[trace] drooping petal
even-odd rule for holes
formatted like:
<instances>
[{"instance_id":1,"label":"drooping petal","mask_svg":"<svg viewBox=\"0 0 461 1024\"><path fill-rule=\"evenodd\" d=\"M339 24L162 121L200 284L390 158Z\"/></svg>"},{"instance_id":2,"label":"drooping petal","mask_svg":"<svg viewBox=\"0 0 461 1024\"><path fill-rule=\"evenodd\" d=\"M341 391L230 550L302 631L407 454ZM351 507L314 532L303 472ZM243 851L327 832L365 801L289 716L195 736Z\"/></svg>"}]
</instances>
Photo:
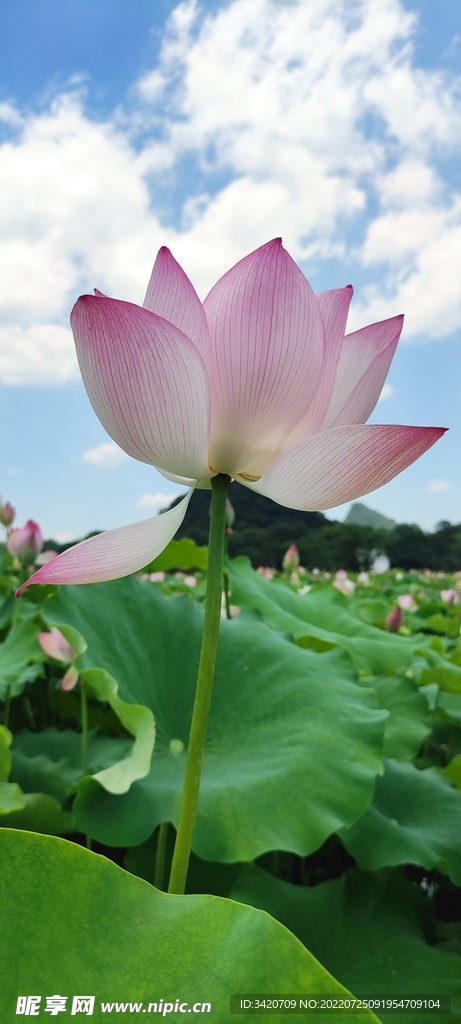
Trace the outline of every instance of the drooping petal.
<instances>
[{"instance_id":1,"label":"drooping petal","mask_svg":"<svg viewBox=\"0 0 461 1024\"><path fill-rule=\"evenodd\" d=\"M57 628L53 627L50 632L39 632L37 638L42 648L48 656L64 663L69 663L75 660L77 653Z\"/></svg>"},{"instance_id":2,"label":"drooping petal","mask_svg":"<svg viewBox=\"0 0 461 1024\"><path fill-rule=\"evenodd\" d=\"M78 300L72 312L71 321L83 381L96 414L109 434L123 450L136 459L181 476L196 479L209 475L207 455L208 441L209 403L207 375L203 361L193 343L177 328L160 317L131 303L86 295Z\"/></svg>"},{"instance_id":3,"label":"drooping petal","mask_svg":"<svg viewBox=\"0 0 461 1024\"><path fill-rule=\"evenodd\" d=\"M325 332L325 345L321 376L316 393L308 409L292 431L284 441L281 450L285 451L319 430L326 414L335 383L339 360L344 337L349 308L353 293L353 286L349 285L343 288L326 291L316 296L324 324Z\"/></svg>"},{"instance_id":4,"label":"drooping petal","mask_svg":"<svg viewBox=\"0 0 461 1024\"><path fill-rule=\"evenodd\" d=\"M156 517L133 524L108 531L90 538L68 549L57 558L42 567L31 577L27 580L17 592L18 597L27 586L34 584L84 584L108 581L126 576L141 569L161 553L176 532L184 518L193 491L191 490L178 505Z\"/></svg>"},{"instance_id":5,"label":"drooping petal","mask_svg":"<svg viewBox=\"0 0 461 1024\"><path fill-rule=\"evenodd\" d=\"M194 342L207 366L210 354L210 342L208 326L204 308L191 282L168 248L163 246L159 251L152 271L143 305L142 306L172 323Z\"/></svg>"},{"instance_id":6,"label":"drooping petal","mask_svg":"<svg viewBox=\"0 0 461 1024\"><path fill-rule=\"evenodd\" d=\"M172 482L180 484L181 486L194 487L199 490L202 489L211 489L211 477L207 477L206 479L196 480L179 476L174 474L169 473L163 470L158 469L161 475Z\"/></svg>"},{"instance_id":7,"label":"drooping petal","mask_svg":"<svg viewBox=\"0 0 461 1024\"><path fill-rule=\"evenodd\" d=\"M244 258L217 282L205 300L204 305L210 329L212 352L212 406L210 464L215 470L235 475L238 471L257 476L310 404L317 388L322 364L324 341L324 327L317 300L305 277L282 246L280 239L275 239Z\"/></svg>"},{"instance_id":8,"label":"drooping petal","mask_svg":"<svg viewBox=\"0 0 461 1024\"><path fill-rule=\"evenodd\" d=\"M403 316L396 316L389 319L369 326L345 336L342 344L335 384L327 412L321 425L321 430L345 424L364 423L373 410L379 397L401 334L403 323Z\"/></svg>"},{"instance_id":9,"label":"drooping petal","mask_svg":"<svg viewBox=\"0 0 461 1024\"><path fill-rule=\"evenodd\" d=\"M385 484L429 449L444 432L446 428L419 427L395 425L359 425L332 428L315 435L284 453L263 475L257 483L240 482L286 507L309 511L327 509L355 499Z\"/></svg>"}]
</instances>

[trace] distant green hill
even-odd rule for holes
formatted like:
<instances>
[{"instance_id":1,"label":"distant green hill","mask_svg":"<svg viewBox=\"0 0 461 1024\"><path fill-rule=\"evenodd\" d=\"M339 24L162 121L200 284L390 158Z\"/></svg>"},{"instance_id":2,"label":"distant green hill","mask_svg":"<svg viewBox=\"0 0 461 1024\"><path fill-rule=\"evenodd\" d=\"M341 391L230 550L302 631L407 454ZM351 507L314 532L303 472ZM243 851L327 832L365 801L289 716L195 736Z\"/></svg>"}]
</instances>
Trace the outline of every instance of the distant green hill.
<instances>
[{"instance_id":1,"label":"distant green hill","mask_svg":"<svg viewBox=\"0 0 461 1024\"><path fill-rule=\"evenodd\" d=\"M349 525L352 524L362 526L367 526L375 529L394 530L397 524L394 520L386 517L380 513L369 508L361 503L353 503L344 522Z\"/></svg>"},{"instance_id":2,"label":"distant green hill","mask_svg":"<svg viewBox=\"0 0 461 1024\"><path fill-rule=\"evenodd\" d=\"M287 508L249 489L234 481L229 487L229 497L235 512L234 533L239 534L248 530L264 531L266 535L271 535L273 531L285 541L287 546L309 530L316 530L332 523L321 512L308 512ZM184 520L176 535L178 539L182 536L193 538L198 544L208 544L209 514L211 498L211 490L196 490L192 497ZM167 507L171 508L179 502L179 497Z\"/></svg>"}]
</instances>

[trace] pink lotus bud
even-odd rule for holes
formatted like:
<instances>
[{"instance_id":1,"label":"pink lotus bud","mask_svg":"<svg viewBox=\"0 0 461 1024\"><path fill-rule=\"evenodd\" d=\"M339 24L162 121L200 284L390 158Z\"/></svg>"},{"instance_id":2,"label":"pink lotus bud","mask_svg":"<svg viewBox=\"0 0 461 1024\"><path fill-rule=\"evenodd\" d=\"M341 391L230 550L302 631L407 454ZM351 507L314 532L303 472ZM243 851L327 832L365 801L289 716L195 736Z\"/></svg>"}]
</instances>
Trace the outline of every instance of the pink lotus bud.
<instances>
[{"instance_id":1,"label":"pink lotus bud","mask_svg":"<svg viewBox=\"0 0 461 1024\"><path fill-rule=\"evenodd\" d=\"M70 691L75 688L78 681L79 675L78 671L74 665L71 665L65 674L61 681L61 689L64 691Z\"/></svg>"},{"instance_id":2,"label":"pink lotus bud","mask_svg":"<svg viewBox=\"0 0 461 1024\"><path fill-rule=\"evenodd\" d=\"M191 588L195 587L197 584L197 578L191 575L186 575L188 576L185 576L183 581L185 585Z\"/></svg>"},{"instance_id":3,"label":"pink lotus bud","mask_svg":"<svg viewBox=\"0 0 461 1024\"><path fill-rule=\"evenodd\" d=\"M385 620L385 627L387 631L394 632L398 632L402 622L402 616L401 609L398 604L388 615Z\"/></svg>"},{"instance_id":4,"label":"pink lotus bud","mask_svg":"<svg viewBox=\"0 0 461 1024\"><path fill-rule=\"evenodd\" d=\"M230 529L234 525L235 519L235 511L229 499L226 500L225 517L225 526Z\"/></svg>"},{"instance_id":5,"label":"pink lotus bud","mask_svg":"<svg viewBox=\"0 0 461 1024\"><path fill-rule=\"evenodd\" d=\"M13 521L15 517L16 511L12 505L8 501L5 505L0 508L0 521L5 527L9 527Z\"/></svg>"},{"instance_id":6,"label":"pink lotus bud","mask_svg":"<svg viewBox=\"0 0 461 1024\"><path fill-rule=\"evenodd\" d=\"M283 557L282 565L285 572L290 573L296 572L300 564L299 553L295 544L294 543L289 546Z\"/></svg>"},{"instance_id":7,"label":"pink lotus bud","mask_svg":"<svg viewBox=\"0 0 461 1024\"><path fill-rule=\"evenodd\" d=\"M399 605L400 609L408 611L414 611L418 608L411 594L407 594L405 595L399 595L397 600Z\"/></svg>"},{"instance_id":8,"label":"pink lotus bud","mask_svg":"<svg viewBox=\"0 0 461 1024\"><path fill-rule=\"evenodd\" d=\"M447 604L452 605L460 603L459 595L456 589L452 588L445 590L441 590L440 595L441 599Z\"/></svg>"},{"instance_id":9,"label":"pink lotus bud","mask_svg":"<svg viewBox=\"0 0 461 1024\"><path fill-rule=\"evenodd\" d=\"M39 525L30 519L23 528L16 528L11 531L7 540L7 549L13 556L17 557L23 565L28 565L33 564L37 555L41 550L43 546L43 538Z\"/></svg>"},{"instance_id":10,"label":"pink lotus bud","mask_svg":"<svg viewBox=\"0 0 461 1024\"><path fill-rule=\"evenodd\" d=\"M57 628L53 627L51 632L40 632L37 638L43 650L48 656L64 663L71 663L75 661L78 654Z\"/></svg>"},{"instance_id":11,"label":"pink lotus bud","mask_svg":"<svg viewBox=\"0 0 461 1024\"><path fill-rule=\"evenodd\" d=\"M149 574L148 578L153 582L163 582L165 579L165 572L161 571L157 571L150 574Z\"/></svg>"},{"instance_id":12,"label":"pink lotus bud","mask_svg":"<svg viewBox=\"0 0 461 1024\"><path fill-rule=\"evenodd\" d=\"M339 569L335 574L335 579L339 580L343 580L347 579L347 572L343 569Z\"/></svg>"}]
</instances>

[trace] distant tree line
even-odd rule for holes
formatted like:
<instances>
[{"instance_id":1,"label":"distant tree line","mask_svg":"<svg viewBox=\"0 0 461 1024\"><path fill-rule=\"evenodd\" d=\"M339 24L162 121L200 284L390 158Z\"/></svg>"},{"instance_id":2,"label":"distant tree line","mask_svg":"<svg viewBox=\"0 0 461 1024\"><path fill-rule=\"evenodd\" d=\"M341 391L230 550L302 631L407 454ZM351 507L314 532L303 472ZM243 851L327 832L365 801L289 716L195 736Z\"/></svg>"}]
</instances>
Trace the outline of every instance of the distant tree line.
<instances>
[{"instance_id":1,"label":"distant tree line","mask_svg":"<svg viewBox=\"0 0 461 1024\"><path fill-rule=\"evenodd\" d=\"M392 567L455 571L461 568L461 524L440 523L434 533L426 533L416 524L399 524L392 530L376 529L355 524L347 524L329 520L320 512L303 512L286 508L234 482L229 488L229 497L235 512L235 521L232 534L228 540L228 548L231 558L244 553L250 558L254 567L262 565L280 568L283 555L293 541L298 547L301 562L307 569L318 568L327 571L334 571L340 567L350 571L357 571L368 568L377 553L387 553ZM200 545L207 544L211 492L202 490L194 493L184 520L176 536L190 536Z\"/></svg>"},{"instance_id":2,"label":"distant tree line","mask_svg":"<svg viewBox=\"0 0 461 1024\"><path fill-rule=\"evenodd\" d=\"M243 554L248 556L255 568L260 565L280 568L283 555L293 541L298 547L301 564L309 570L315 567L325 571L335 571L339 568L354 571L368 569L376 554L387 553L392 567L454 571L461 570L461 524L439 523L434 533L426 533L416 524L397 524L394 530L376 529L363 525L342 523L328 519L321 512L304 512L286 508L234 482L229 488L229 497L235 512L235 521L232 534L228 538L228 550L231 557ZM193 494L184 520L175 537L191 537L200 546L208 543L209 517L211 494L209 490L197 490ZM53 541L46 541L44 546L60 551L72 545L60 545ZM179 497L169 507L178 503Z\"/></svg>"}]
</instances>

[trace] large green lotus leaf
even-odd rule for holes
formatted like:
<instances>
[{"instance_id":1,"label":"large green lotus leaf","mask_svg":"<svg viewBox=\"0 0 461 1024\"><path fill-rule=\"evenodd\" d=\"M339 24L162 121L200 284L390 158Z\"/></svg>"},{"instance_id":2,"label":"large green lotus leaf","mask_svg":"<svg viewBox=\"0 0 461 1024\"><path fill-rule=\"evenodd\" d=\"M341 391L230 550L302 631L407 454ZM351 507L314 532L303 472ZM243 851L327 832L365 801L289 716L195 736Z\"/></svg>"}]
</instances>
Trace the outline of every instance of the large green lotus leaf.
<instances>
[{"instance_id":1,"label":"large green lotus leaf","mask_svg":"<svg viewBox=\"0 0 461 1024\"><path fill-rule=\"evenodd\" d=\"M411 764L387 760L383 777L377 778L372 802L357 821L339 831L343 843L361 867L370 870L392 865L411 863L430 869L436 868L449 876L456 885L461 885L461 793L435 768L419 770Z\"/></svg>"},{"instance_id":2,"label":"large green lotus leaf","mask_svg":"<svg viewBox=\"0 0 461 1024\"><path fill-rule=\"evenodd\" d=\"M365 680L367 686L371 686L376 690L379 707L389 710L389 716L385 724L384 749L384 757L405 761L412 759L417 753L424 739L431 730L427 701L424 695L417 689L412 681L404 676L376 676Z\"/></svg>"},{"instance_id":3,"label":"large green lotus leaf","mask_svg":"<svg viewBox=\"0 0 461 1024\"><path fill-rule=\"evenodd\" d=\"M252 615L221 622L215 685L205 751L194 848L198 856L215 861L247 861L270 849L285 849L305 855L318 848L327 836L360 815L371 798L375 773L380 772L385 712L376 708L375 692L359 686L350 658L338 648L324 655L301 650ZM132 577L100 585L63 588L47 605L47 618L73 623L88 640L88 653L82 657L103 666L118 678L122 699L151 707L157 720L158 736L149 776L134 783L128 793L114 798L91 779L81 782L74 809L83 831L110 845L137 845L146 839L161 820L177 823L189 729L203 621L203 609L185 597L165 597L159 589Z\"/></svg>"},{"instance_id":4,"label":"large green lotus leaf","mask_svg":"<svg viewBox=\"0 0 461 1024\"><path fill-rule=\"evenodd\" d=\"M50 728L37 733L26 731L16 734L13 739L11 779L19 784L25 792L42 792L54 797L62 803L74 792L82 775L81 736L72 730L58 730ZM125 758L129 753L133 745L131 740L125 737L112 737L90 731L88 745L88 762L89 770L93 775L106 769Z\"/></svg>"},{"instance_id":5,"label":"large green lotus leaf","mask_svg":"<svg viewBox=\"0 0 461 1024\"><path fill-rule=\"evenodd\" d=\"M126 1004L116 1015L117 1022L131 1022L153 1002L189 1003L189 1008L203 1002L211 1004L210 1018L223 1024L236 1018L230 1014L229 993L289 992L346 995L345 991L289 931L265 913L232 901L208 895L172 896L159 891L109 861L63 839L5 830L2 840L0 895L2 922L0 954L3 969L0 1000L3 1021L14 1021L18 996L36 994L42 997L41 1016L46 997L58 993L68 998L67 1013L75 995L95 996L93 1021L108 1020L100 1004ZM343 1024L359 1024L358 1017L342 1015L334 1017ZM281 1024L287 1018L276 1013L272 1019ZM370 1013L359 1020L374 1022L376 1018ZM128 1003L144 1003L135 1010ZM304 1021L303 1015L294 1015L293 1020Z\"/></svg>"},{"instance_id":6,"label":"large green lotus leaf","mask_svg":"<svg viewBox=\"0 0 461 1024\"><path fill-rule=\"evenodd\" d=\"M420 997L427 993L452 996L452 1015L438 1012L420 1014L392 1013L389 1019L396 1024L458 1024L461 1020L461 956L444 948L444 944L430 945L425 941L425 927L429 920L430 902L423 892L410 882L398 871L392 871L385 883L369 873L352 869L339 878L310 887L295 886L272 876L257 867L245 871L231 893L235 899L267 911L294 932L321 963L350 990L363 996L404 994ZM379 1018L387 1021L387 1014Z\"/></svg>"},{"instance_id":7,"label":"large green lotus leaf","mask_svg":"<svg viewBox=\"0 0 461 1024\"><path fill-rule=\"evenodd\" d=\"M151 710L143 705L138 705L123 701L118 694L119 684L105 669L91 668L80 672L80 679L87 683L100 699L107 701L115 712L122 724L135 738L132 749L128 757L98 772L96 776L98 782L108 791L115 794L123 794L128 791L133 781L145 777L150 771L152 756L155 740L155 721Z\"/></svg>"},{"instance_id":8,"label":"large green lotus leaf","mask_svg":"<svg viewBox=\"0 0 461 1024\"><path fill-rule=\"evenodd\" d=\"M11 767L11 753L10 749L12 740L12 733L4 726L0 724L0 816L9 815L10 812L21 810L25 805L25 796L17 783L8 781Z\"/></svg>"},{"instance_id":9,"label":"large green lotus leaf","mask_svg":"<svg viewBox=\"0 0 461 1024\"><path fill-rule=\"evenodd\" d=\"M207 546L199 547L191 538L182 538L179 540L172 540L156 559L155 559L145 567L144 571L153 572L163 571L168 572L173 569L185 571L193 569L206 570L207 566L208 550Z\"/></svg>"},{"instance_id":10,"label":"large green lotus leaf","mask_svg":"<svg viewBox=\"0 0 461 1024\"><path fill-rule=\"evenodd\" d=\"M13 828L54 835L63 835L67 833L78 831L78 826L71 812L63 810L59 801L49 794L41 792L23 793L23 806L19 808L12 808L12 812L0 819L3 826L9 829Z\"/></svg>"},{"instance_id":11,"label":"large green lotus leaf","mask_svg":"<svg viewBox=\"0 0 461 1024\"><path fill-rule=\"evenodd\" d=\"M22 692L26 683L35 679L40 669L40 665L29 665L29 662L43 662L44 654L37 640L38 628L28 621L16 620L4 642L0 646L0 700L5 700L8 691L12 697Z\"/></svg>"},{"instance_id":12,"label":"large green lotus leaf","mask_svg":"<svg viewBox=\"0 0 461 1024\"><path fill-rule=\"evenodd\" d=\"M248 559L239 556L230 563L230 582L233 604L256 609L273 629L289 633L302 646L310 647L310 639L314 638L328 644L336 644L347 650L358 669L374 675L390 674L408 662L415 647L425 642L425 638L420 636L408 638L388 633L355 617L349 609L346 597L331 587L317 587L308 594L300 595L284 584L267 581L253 570Z\"/></svg>"},{"instance_id":13,"label":"large green lotus leaf","mask_svg":"<svg viewBox=\"0 0 461 1024\"><path fill-rule=\"evenodd\" d=\"M425 650L416 652L424 657L427 663L427 667L422 672L419 677L418 684L423 687L435 683L439 686L441 690L451 693L461 694L461 667L438 652L432 644L430 649L426 648Z\"/></svg>"},{"instance_id":14,"label":"large green lotus leaf","mask_svg":"<svg viewBox=\"0 0 461 1024\"><path fill-rule=\"evenodd\" d=\"M444 773L450 780L456 789L461 790L461 754L456 754L451 760L444 770Z\"/></svg>"}]
</instances>

